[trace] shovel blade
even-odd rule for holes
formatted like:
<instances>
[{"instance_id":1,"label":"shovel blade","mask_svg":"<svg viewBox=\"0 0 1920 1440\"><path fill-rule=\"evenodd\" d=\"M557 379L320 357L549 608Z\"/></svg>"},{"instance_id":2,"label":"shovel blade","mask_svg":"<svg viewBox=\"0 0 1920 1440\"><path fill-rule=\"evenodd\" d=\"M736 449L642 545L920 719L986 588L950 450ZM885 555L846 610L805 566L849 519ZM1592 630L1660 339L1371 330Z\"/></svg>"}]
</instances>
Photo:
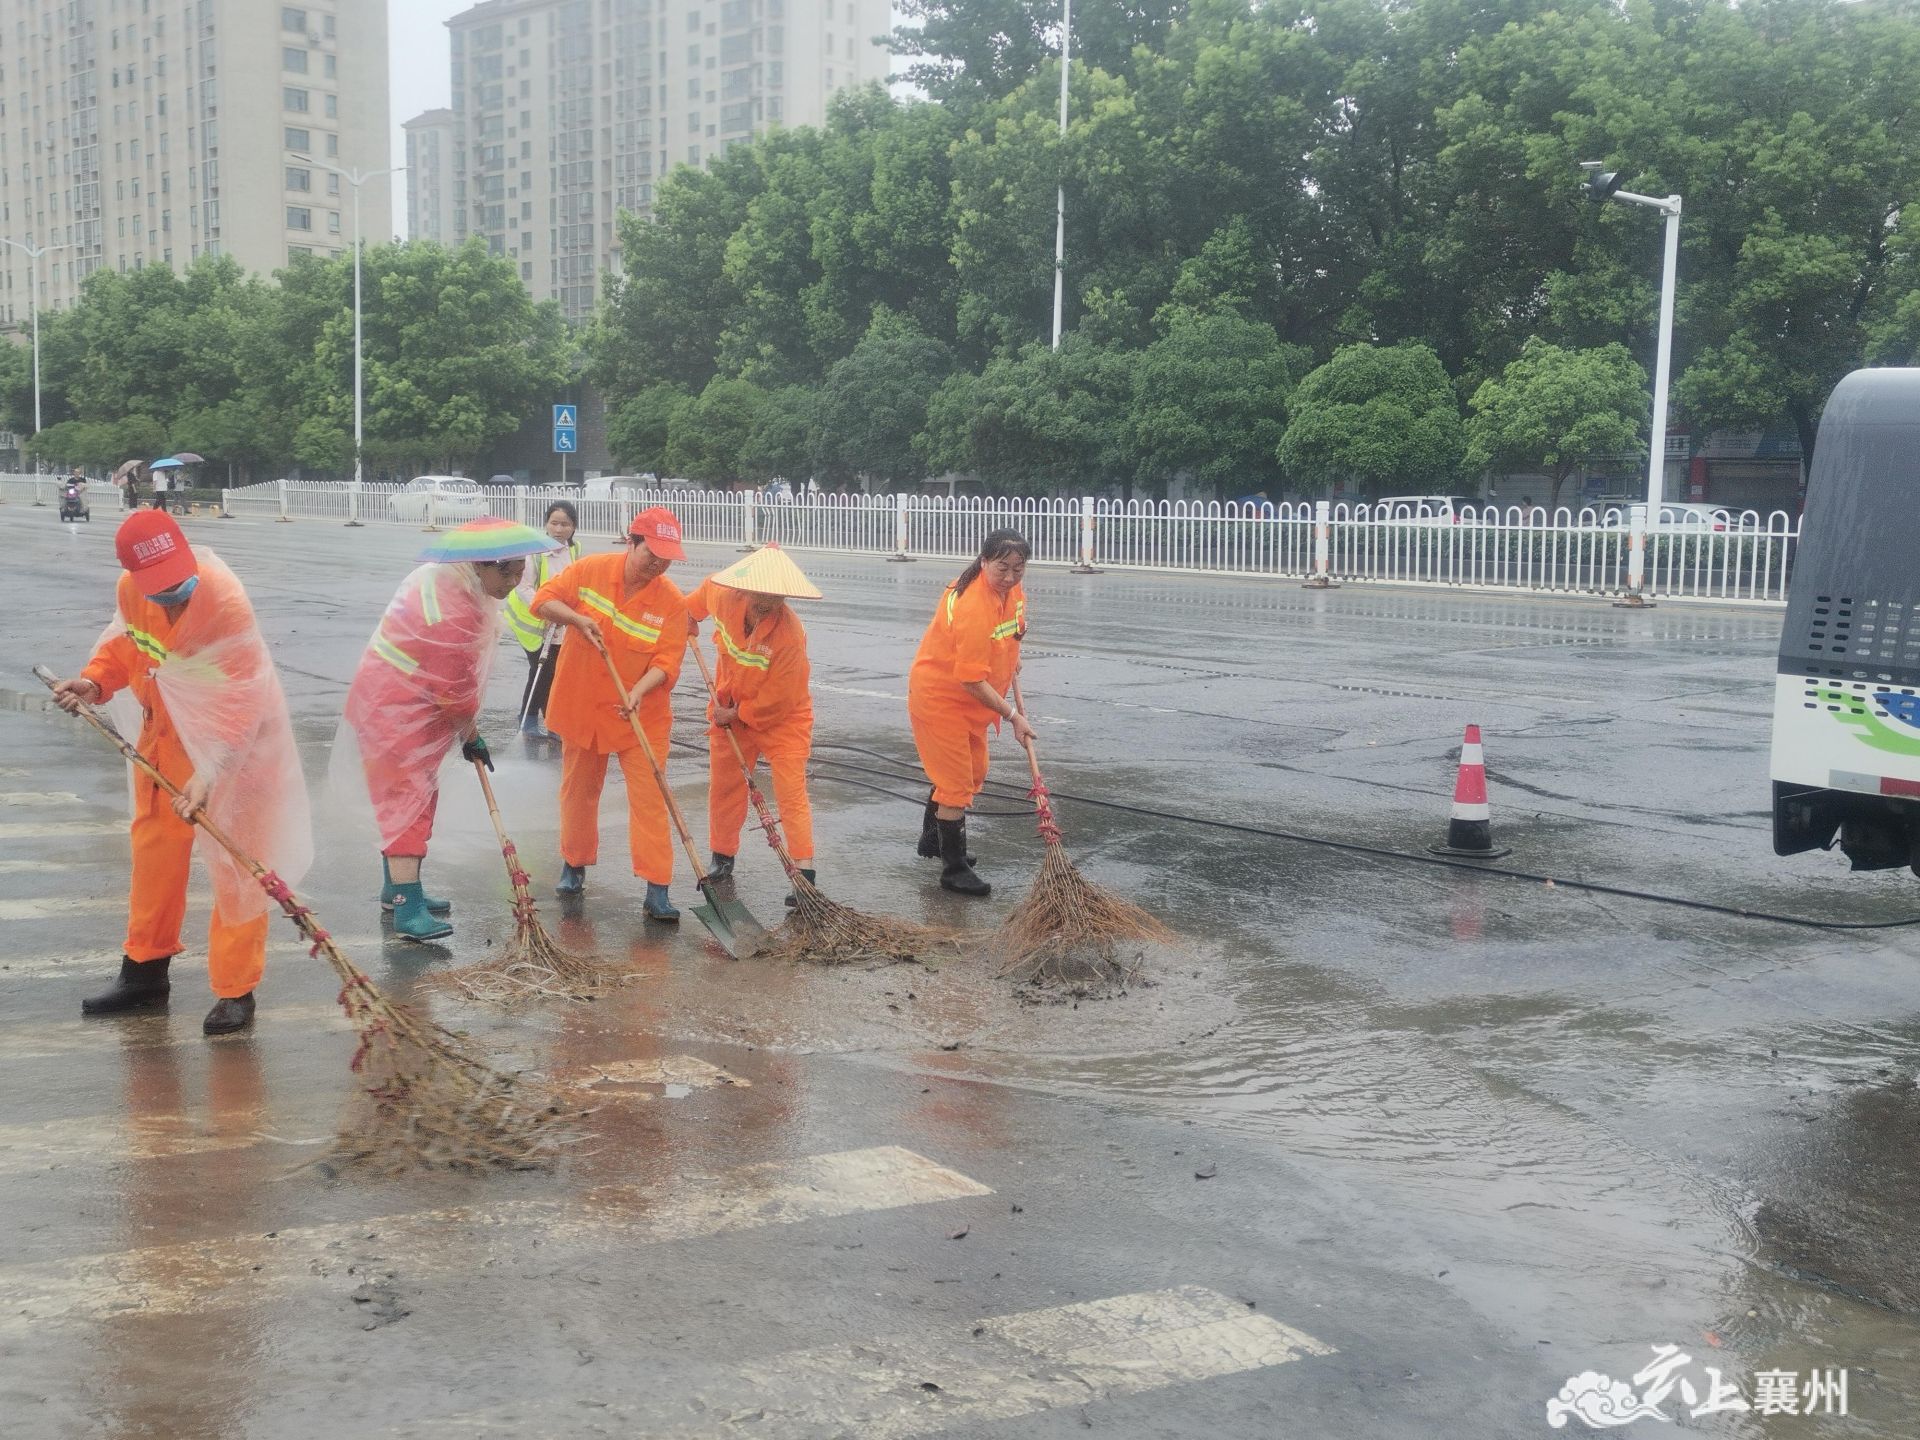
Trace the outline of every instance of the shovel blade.
<instances>
[{"instance_id":1,"label":"shovel blade","mask_svg":"<svg viewBox=\"0 0 1920 1440\"><path fill-rule=\"evenodd\" d=\"M766 931L739 900L718 896L712 886L702 886L703 902L692 906L694 915L730 956L736 959L748 958L756 952Z\"/></svg>"}]
</instances>

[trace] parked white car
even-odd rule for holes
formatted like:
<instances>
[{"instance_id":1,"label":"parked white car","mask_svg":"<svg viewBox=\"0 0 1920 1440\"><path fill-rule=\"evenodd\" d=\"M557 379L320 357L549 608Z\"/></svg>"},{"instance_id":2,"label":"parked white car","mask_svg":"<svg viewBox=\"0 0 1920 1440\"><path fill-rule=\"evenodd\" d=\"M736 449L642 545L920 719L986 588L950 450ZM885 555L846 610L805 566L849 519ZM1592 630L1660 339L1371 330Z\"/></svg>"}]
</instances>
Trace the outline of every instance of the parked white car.
<instances>
[{"instance_id":1,"label":"parked white car","mask_svg":"<svg viewBox=\"0 0 1920 1440\"><path fill-rule=\"evenodd\" d=\"M1448 526L1461 523L1466 512L1471 511L1477 518L1488 510L1487 502L1474 497L1449 495L1415 495L1410 496L1384 497L1373 504L1369 515L1376 520L1428 526Z\"/></svg>"},{"instance_id":2,"label":"parked white car","mask_svg":"<svg viewBox=\"0 0 1920 1440\"><path fill-rule=\"evenodd\" d=\"M1684 535L1699 535L1756 528L1759 519L1751 512L1733 512L1706 504L1690 502L1663 502L1660 508L1660 528ZM1602 528L1625 530L1630 526L1630 507L1614 505L1607 508L1602 515Z\"/></svg>"},{"instance_id":3,"label":"parked white car","mask_svg":"<svg viewBox=\"0 0 1920 1440\"><path fill-rule=\"evenodd\" d=\"M478 482L462 477L429 475L417 477L389 499L391 517L399 521L425 523L428 518L430 500L433 520L436 524L461 523L479 518L488 513L489 505L485 494Z\"/></svg>"}]
</instances>

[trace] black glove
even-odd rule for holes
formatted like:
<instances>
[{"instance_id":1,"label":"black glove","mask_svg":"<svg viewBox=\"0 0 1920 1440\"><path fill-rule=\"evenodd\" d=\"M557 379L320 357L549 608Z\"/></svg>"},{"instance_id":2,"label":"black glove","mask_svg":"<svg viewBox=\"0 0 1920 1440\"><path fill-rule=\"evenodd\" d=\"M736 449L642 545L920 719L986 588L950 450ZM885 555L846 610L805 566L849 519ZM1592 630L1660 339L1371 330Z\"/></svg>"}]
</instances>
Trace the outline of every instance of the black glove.
<instances>
[{"instance_id":1,"label":"black glove","mask_svg":"<svg viewBox=\"0 0 1920 1440\"><path fill-rule=\"evenodd\" d=\"M463 759L484 765L490 773L495 769L486 743L483 737L477 735L463 744L462 753Z\"/></svg>"}]
</instances>

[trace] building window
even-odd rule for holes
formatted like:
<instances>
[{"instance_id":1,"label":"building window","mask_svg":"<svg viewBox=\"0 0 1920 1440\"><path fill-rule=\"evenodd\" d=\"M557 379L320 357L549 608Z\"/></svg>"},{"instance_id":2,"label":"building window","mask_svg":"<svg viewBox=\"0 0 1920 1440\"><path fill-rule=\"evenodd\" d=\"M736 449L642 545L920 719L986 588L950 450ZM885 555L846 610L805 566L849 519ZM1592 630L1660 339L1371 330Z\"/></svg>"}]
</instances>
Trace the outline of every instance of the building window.
<instances>
[{"instance_id":1,"label":"building window","mask_svg":"<svg viewBox=\"0 0 1920 1440\"><path fill-rule=\"evenodd\" d=\"M330 173L327 178L327 193L337 197L340 193L340 176Z\"/></svg>"},{"instance_id":2,"label":"building window","mask_svg":"<svg viewBox=\"0 0 1920 1440\"><path fill-rule=\"evenodd\" d=\"M311 210L304 207L286 207L286 225L289 230L310 231L312 227Z\"/></svg>"},{"instance_id":3,"label":"building window","mask_svg":"<svg viewBox=\"0 0 1920 1440\"><path fill-rule=\"evenodd\" d=\"M305 33L307 29L307 15L304 9L292 7L282 7L282 25L284 31Z\"/></svg>"},{"instance_id":4,"label":"building window","mask_svg":"<svg viewBox=\"0 0 1920 1440\"><path fill-rule=\"evenodd\" d=\"M325 135L325 150L328 158L336 158L339 153L338 142L339 138L337 134L329 134Z\"/></svg>"},{"instance_id":5,"label":"building window","mask_svg":"<svg viewBox=\"0 0 1920 1440\"><path fill-rule=\"evenodd\" d=\"M328 228L329 232L336 235L341 233L341 218L338 211L328 211Z\"/></svg>"},{"instance_id":6,"label":"building window","mask_svg":"<svg viewBox=\"0 0 1920 1440\"><path fill-rule=\"evenodd\" d=\"M302 167L288 166L286 170L286 189L292 191L307 192L311 190L311 171Z\"/></svg>"},{"instance_id":7,"label":"building window","mask_svg":"<svg viewBox=\"0 0 1920 1440\"><path fill-rule=\"evenodd\" d=\"M307 112L309 108L309 92L304 89L288 87L283 90L283 109L295 112Z\"/></svg>"},{"instance_id":8,"label":"building window","mask_svg":"<svg viewBox=\"0 0 1920 1440\"><path fill-rule=\"evenodd\" d=\"M329 52L323 56L323 74L325 78L332 79L336 78L337 72L337 57Z\"/></svg>"},{"instance_id":9,"label":"building window","mask_svg":"<svg viewBox=\"0 0 1920 1440\"><path fill-rule=\"evenodd\" d=\"M338 116L338 96L333 94L326 94L324 98L324 113L327 118L335 120Z\"/></svg>"},{"instance_id":10,"label":"building window","mask_svg":"<svg viewBox=\"0 0 1920 1440\"><path fill-rule=\"evenodd\" d=\"M283 70L301 74L309 73L308 51L302 48L284 47L282 54Z\"/></svg>"}]
</instances>

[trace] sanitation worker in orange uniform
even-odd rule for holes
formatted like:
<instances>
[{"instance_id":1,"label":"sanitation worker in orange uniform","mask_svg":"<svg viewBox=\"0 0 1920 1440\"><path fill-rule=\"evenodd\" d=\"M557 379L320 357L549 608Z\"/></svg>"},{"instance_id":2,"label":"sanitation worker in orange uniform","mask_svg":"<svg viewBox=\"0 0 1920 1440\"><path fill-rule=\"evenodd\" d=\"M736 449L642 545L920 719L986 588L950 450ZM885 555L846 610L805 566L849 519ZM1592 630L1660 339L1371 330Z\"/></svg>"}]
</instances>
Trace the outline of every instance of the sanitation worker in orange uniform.
<instances>
[{"instance_id":1,"label":"sanitation worker in orange uniform","mask_svg":"<svg viewBox=\"0 0 1920 1440\"><path fill-rule=\"evenodd\" d=\"M697 638L698 622L712 617L718 660L715 675L716 696L708 707L710 760L709 819L712 854L709 877L716 881L731 879L749 800L741 756L749 768L766 756L786 843L796 866L810 882L815 879L813 825L805 774L814 725L805 630L786 603L788 598L818 599L821 593L777 545L770 544L706 580L687 597L690 632ZM739 755L727 737L727 730L739 741Z\"/></svg>"},{"instance_id":2,"label":"sanitation worker in orange uniform","mask_svg":"<svg viewBox=\"0 0 1920 1440\"><path fill-rule=\"evenodd\" d=\"M630 526L625 552L596 554L574 562L539 588L530 608L541 619L573 627L585 642L562 645L548 704L547 726L562 742L560 842L562 875L556 889L563 896L583 893L586 869L598 860L600 803L608 757L619 758L628 797L630 850L634 874L646 882L645 915L672 923L680 918L668 895L673 872L673 844L665 803L627 717L634 709L664 774L671 734L670 696L685 656L687 620L684 596L665 576L671 562L685 558L679 522L669 509L655 507L639 513ZM603 657L611 655L624 689L615 689Z\"/></svg>"},{"instance_id":3,"label":"sanitation worker in orange uniform","mask_svg":"<svg viewBox=\"0 0 1920 1440\"><path fill-rule=\"evenodd\" d=\"M123 735L138 727L137 749L185 794L174 800L140 770L133 773L129 921L119 977L106 991L82 1001L84 1015L108 1015L164 1007L170 996L169 960L180 951L195 830L187 818L200 810L247 852L290 885L300 881L313 857L308 801L285 698L246 593L232 571L209 550L191 550L175 519L160 510L137 510L117 531L116 551L125 572L118 582L117 613L80 676L55 685L55 701L70 712L104 702ZM214 882L208 941L209 980L217 1000L202 1024L207 1035L239 1030L253 1023L255 990L264 973L269 901L252 874L202 833L197 840Z\"/></svg>"},{"instance_id":4,"label":"sanitation worker in orange uniform","mask_svg":"<svg viewBox=\"0 0 1920 1440\"><path fill-rule=\"evenodd\" d=\"M1022 578L1032 547L1017 531L1001 528L986 535L979 555L944 592L921 642L909 675L908 706L915 746L933 788L926 806L918 854L943 860L942 887L972 897L990 895L990 885L976 874L967 847L965 816L988 773L987 729L1005 719L1023 744L1035 731L1006 698L1017 670L1026 623Z\"/></svg>"}]
</instances>

